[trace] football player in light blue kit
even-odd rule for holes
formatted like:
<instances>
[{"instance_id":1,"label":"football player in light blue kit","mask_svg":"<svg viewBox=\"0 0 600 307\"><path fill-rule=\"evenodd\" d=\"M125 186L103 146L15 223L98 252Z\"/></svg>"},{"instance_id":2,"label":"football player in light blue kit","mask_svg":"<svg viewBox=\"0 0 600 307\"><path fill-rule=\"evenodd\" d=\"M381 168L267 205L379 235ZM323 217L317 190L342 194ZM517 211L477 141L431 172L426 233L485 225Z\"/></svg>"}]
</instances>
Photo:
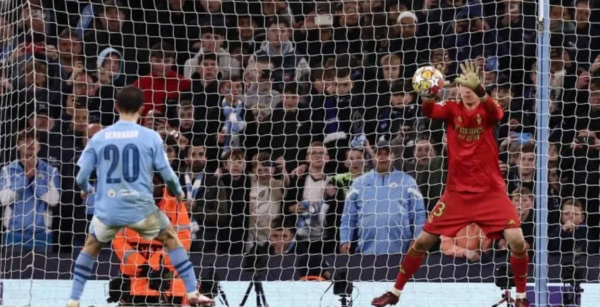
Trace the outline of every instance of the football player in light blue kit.
<instances>
[{"instance_id":1,"label":"football player in light blue kit","mask_svg":"<svg viewBox=\"0 0 600 307\"><path fill-rule=\"evenodd\" d=\"M210 304L214 302L198 292L195 272L184 248L166 215L159 210L154 201L152 178L155 170L159 172L170 190L181 202L185 197L176 175L171 168L163 147L163 142L158 133L137 124L144 101L144 96L140 89L133 87L127 87L121 90L117 98L117 105L121 119L113 125L97 133L88 143L78 163L80 170L76 177L77 184L81 187L83 198L92 193L95 198L95 213L90 225L90 233L82 250L75 261L73 286L68 307L77 307L87 281L92 272L92 267L103 245L111 241L121 228L128 227L135 230L146 239L155 239L163 243L173 265L185 284L189 304ZM96 192L89 183L89 176L96 168L97 180Z\"/></svg>"}]
</instances>

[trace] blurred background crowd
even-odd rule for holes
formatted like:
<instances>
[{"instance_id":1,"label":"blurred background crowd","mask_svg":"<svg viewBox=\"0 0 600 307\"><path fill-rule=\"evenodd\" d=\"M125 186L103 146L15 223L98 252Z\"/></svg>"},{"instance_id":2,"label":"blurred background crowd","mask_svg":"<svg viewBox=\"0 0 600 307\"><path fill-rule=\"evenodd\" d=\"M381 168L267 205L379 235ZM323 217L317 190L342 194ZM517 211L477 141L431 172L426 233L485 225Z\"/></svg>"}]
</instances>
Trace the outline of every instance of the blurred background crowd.
<instances>
[{"instance_id":1,"label":"blurred background crowd","mask_svg":"<svg viewBox=\"0 0 600 307\"><path fill-rule=\"evenodd\" d=\"M186 192L185 209L191 221L188 227L192 253L241 254L263 246L268 253L344 253L387 254L404 252L443 193L446 174L445 124L422 117L420 98L412 92L411 77L418 67L429 65L439 68L451 82L456 76L458 63L470 58L481 69L485 87L506 112L498 127L499 163L510 196L521 217L530 248L534 250L536 195L548 194L549 251L560 253L598 253L600 182L600 0L551 0L550 127L549 166L536 167L536 90L537 6L533 0L340 0L336 1L264 0L104 0L0 1L0 180L1 244L6 248L68 252L82 244L94 209L93 198L83 200L75 183L76 162L90 136L119 120L114 101L119 89L129 84L143 89L146 98L141 124L158 132L165 140L167 154ZM454 238L445 238L434 248L448 256L478 261L492 250L506 250L506 241L488 241L476 225L469 225ZM548 191L537 191L535 183L538 172L548 172ZM456 86L449 87L449 98L458 99ZM157 191L157 203L170 196ZM362 190L352 183L361 177Z\"/></svg>"}]
</instances>

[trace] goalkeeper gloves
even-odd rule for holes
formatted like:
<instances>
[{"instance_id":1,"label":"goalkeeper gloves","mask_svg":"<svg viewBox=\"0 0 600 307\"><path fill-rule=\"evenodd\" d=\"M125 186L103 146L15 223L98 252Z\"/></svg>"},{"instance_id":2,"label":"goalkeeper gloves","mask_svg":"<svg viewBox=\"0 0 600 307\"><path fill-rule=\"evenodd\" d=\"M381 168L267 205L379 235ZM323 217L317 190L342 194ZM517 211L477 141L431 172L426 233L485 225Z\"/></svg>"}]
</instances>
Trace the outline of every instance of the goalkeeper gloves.
<instances>
[{"instance_id":1,"label":"goalkeeper gloves","mask_svg":"<svg viewBox=\"0 0 600 307\"><path fill-rule=\"evenodd\" d=\"M460 63L461 73L460 77L456 78L454 82L461 85L473 90L476 95L481 99L485 99L487 94L485 90L481 84L481 81L479 77L480 73L480 69L474 65L472 61L469 60L461 64Z\"/></svg>"}]
</instances>

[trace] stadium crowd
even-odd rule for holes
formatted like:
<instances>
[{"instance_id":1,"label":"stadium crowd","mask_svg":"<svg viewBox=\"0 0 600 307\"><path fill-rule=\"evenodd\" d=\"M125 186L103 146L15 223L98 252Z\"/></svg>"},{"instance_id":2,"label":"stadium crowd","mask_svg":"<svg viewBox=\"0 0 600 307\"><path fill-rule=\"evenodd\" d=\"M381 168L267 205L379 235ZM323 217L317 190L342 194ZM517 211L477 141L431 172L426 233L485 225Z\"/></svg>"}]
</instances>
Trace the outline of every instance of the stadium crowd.
<instances>
[{"instance_id":1,"label":"stadium crowd","mask_svg":"<svg viewBox=\"0 0 600 307\"><path fill-rule=\"evenodd\" d=\"M536 164L536 3L529 0L345 0L324 2L269 0L156 0L55 1L30 0L13 7L1 7L0 142L0 198L2 248L50 250L63 253L82 245L93 211L93 198L82 199L75 181L77 161L90 136L119 119L113 103L120 88L129 84L143 89L145 100L141 124L158 132L165 140L167 154L186 191L185 209L190 213L191 252L239 254L267 246L268 253L345 253L388 254L405 252L444 191L446 155L443 123L423 117L420 98L412 91L411 77L419 66L432 65L441 70L451 82L456 77L458 63L470 59L482 69L486 90L506 111L497 131L500 155L497 159L507 183L507 191L520 215L530 249L534 247L536 194L548 193L549 250L561 253L598 253L600 186L600 15L599 0L551 0L550 127L549 166L539 169ZM492 250L506 250L505 240L488 241L476 225L469 225L454 238L443 238L436 248L446 255L477 261ZM537 191L535 181L539 171L548 172L548 191ZM447 97L457 99L458 88L451 84Z\"/></svg>"}]
</instances>

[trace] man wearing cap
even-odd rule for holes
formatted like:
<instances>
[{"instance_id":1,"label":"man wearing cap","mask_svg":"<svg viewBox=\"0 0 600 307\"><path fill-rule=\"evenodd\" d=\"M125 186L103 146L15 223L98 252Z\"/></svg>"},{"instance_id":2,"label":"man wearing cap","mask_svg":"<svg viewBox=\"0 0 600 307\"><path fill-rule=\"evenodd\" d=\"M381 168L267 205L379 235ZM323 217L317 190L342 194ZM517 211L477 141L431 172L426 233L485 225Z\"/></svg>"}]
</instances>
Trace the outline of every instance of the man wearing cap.
<instances>
[{"instance_id":1,"label":"man wearing cap","mask_svg":"<svg viewBox=\"0 0 600 307\"><path fill-rule=\"evenodd\" d=\"M389 142L380 142L377 147L375 157L373 157L375 169L355 179L346 200L342 217L340 238L341 242L340 252L346 254L352 251L364 254L396 254L406 252L410 243L420 233L426 218L423 199L415 180L407 174L393 168L395 156ZM357 246L349 246L354 239L353 235L356 231L358 235L358 241Z\"/></svg>"}]
</instances>

